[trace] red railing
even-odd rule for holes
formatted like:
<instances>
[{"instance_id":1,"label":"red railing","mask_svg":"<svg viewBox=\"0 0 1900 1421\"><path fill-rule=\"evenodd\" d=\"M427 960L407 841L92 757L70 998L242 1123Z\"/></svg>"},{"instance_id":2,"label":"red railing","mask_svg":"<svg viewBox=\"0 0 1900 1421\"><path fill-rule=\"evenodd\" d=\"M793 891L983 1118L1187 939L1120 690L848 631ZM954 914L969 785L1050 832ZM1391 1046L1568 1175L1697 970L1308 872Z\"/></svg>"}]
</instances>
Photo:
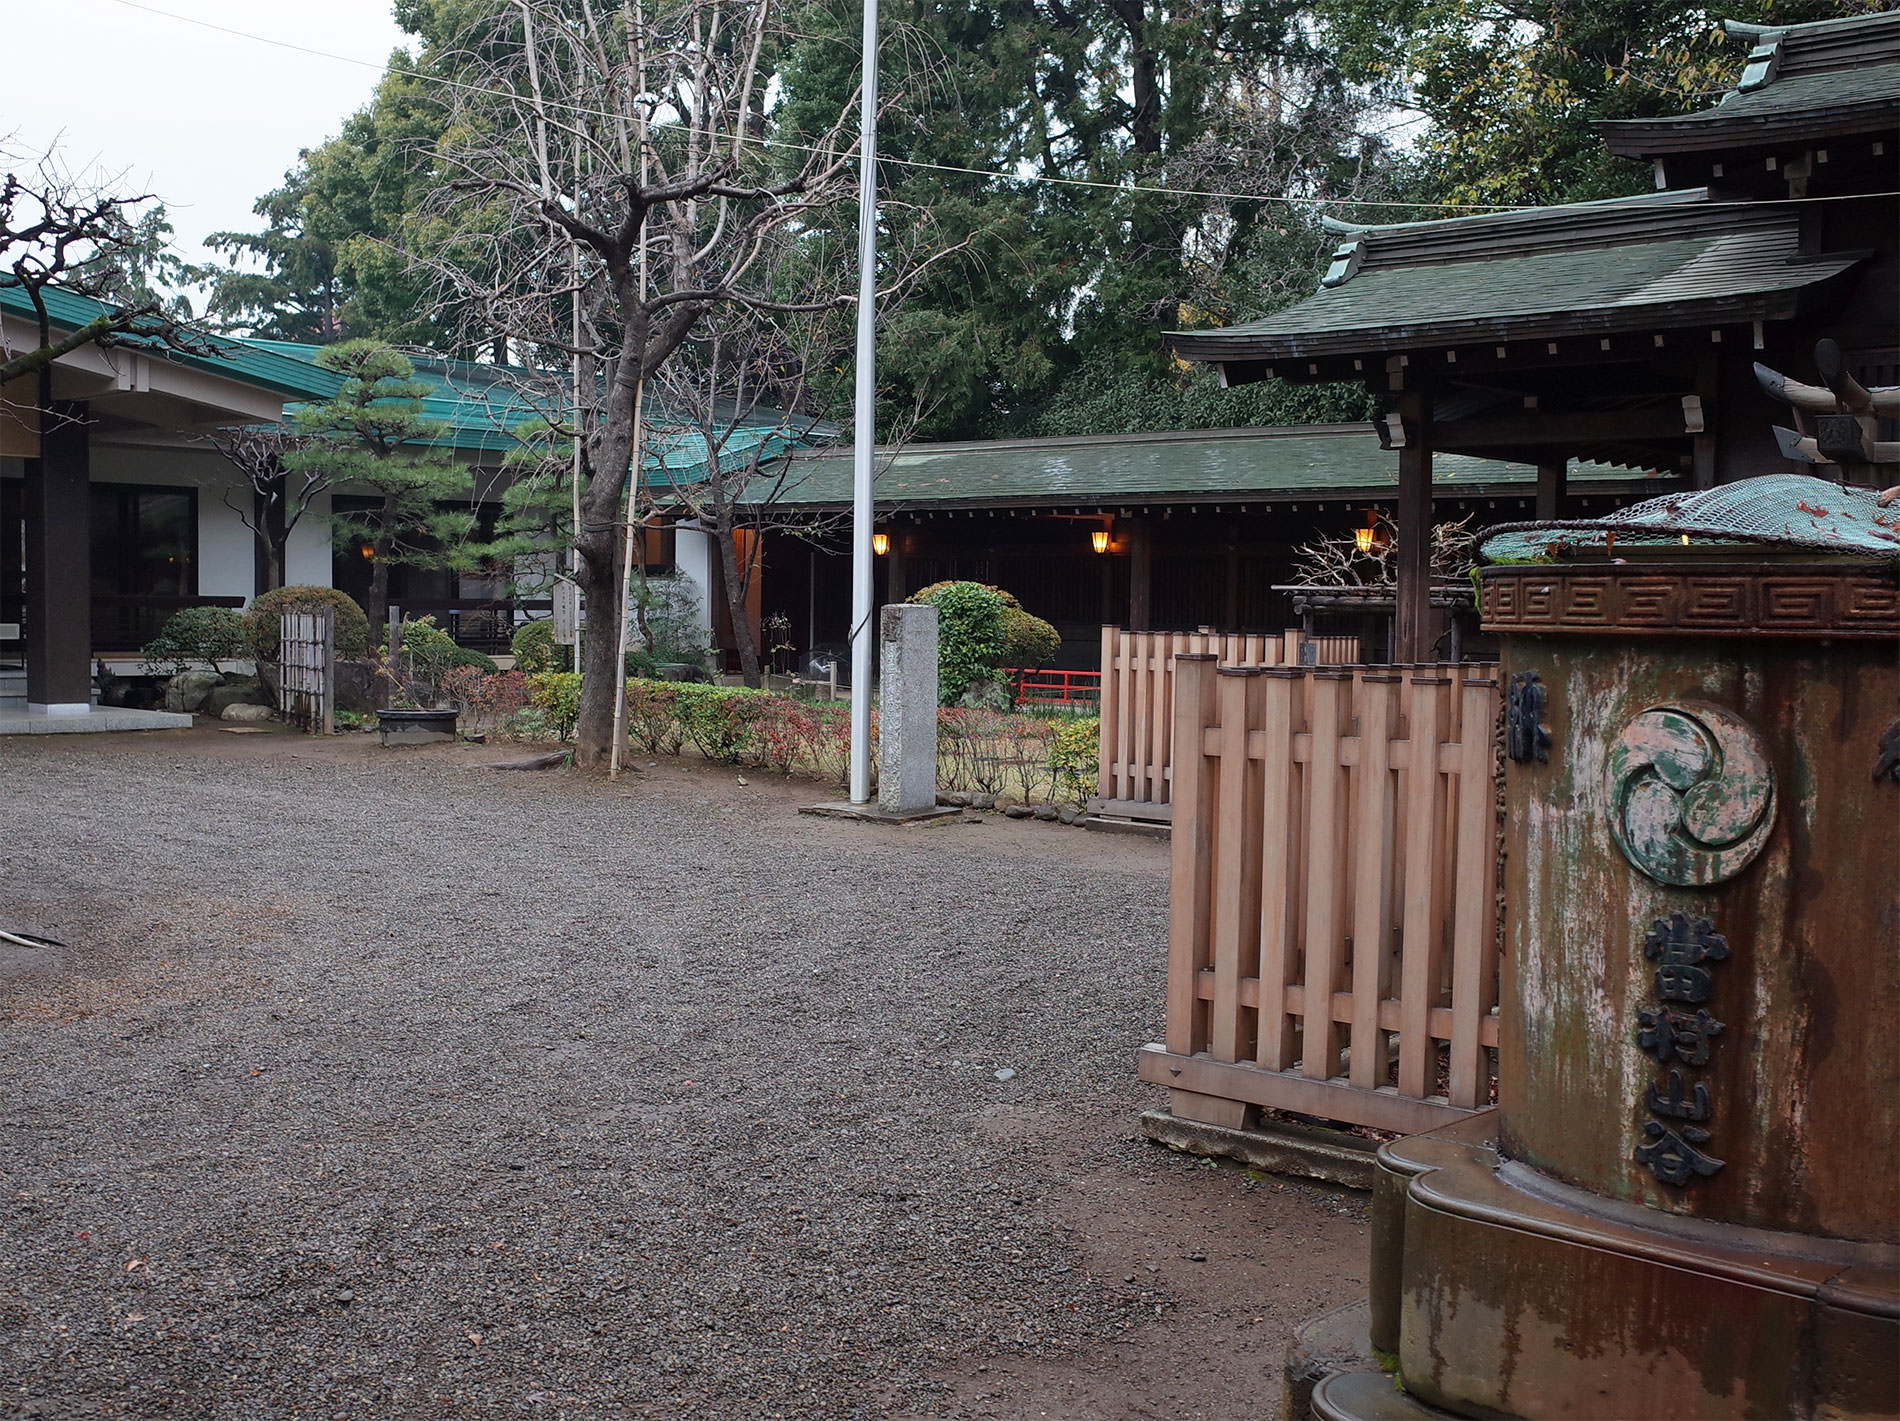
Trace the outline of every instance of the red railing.
<instances>
[{"instance_id":1,"label":"red railing","mask_svg":"<svg viewBox=\"0 0 1900 1421\"><path fill-rule=\"evenodd\" d=\"M1015 703L1065 707L1095 707L1100 705L1101 675L1100 670L1079 670L1071 671L1021 668L1004 668L1004 674L1010 677L1015 690Z\"/></svg>"}]
</instances>

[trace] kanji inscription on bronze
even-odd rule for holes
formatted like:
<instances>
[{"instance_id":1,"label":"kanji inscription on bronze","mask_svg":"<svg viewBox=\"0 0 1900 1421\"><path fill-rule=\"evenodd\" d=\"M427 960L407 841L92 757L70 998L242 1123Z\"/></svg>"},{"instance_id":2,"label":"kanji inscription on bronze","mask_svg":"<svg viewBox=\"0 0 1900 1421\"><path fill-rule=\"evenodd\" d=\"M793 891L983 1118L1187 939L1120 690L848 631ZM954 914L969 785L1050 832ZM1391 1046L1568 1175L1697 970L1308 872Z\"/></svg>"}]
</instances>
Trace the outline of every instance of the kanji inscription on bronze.
<instances>
[{"instance_id":1,"label":"kanji inscription on bronze","mask_svg":"<svg viewBox=\"0 0 1900 1421\"><path fill-rule=\"evenodd\" d=\"M1537 671L1525 671L1513 674L1509 685L1506 733L1506 755L1518 763L1547 762L1551 736L1542 723L1547 701L1547 693Z\"/></svg>"},{"instance_id":2,"label":"kanji inscription on bronze","mask_svg":"<svg viewBox=\"0 0 1900 1421\"><path fill-rule=\"evenodd\" d=\"M1710 965L1728 960L1731 948L1710 920L1678 912L1654 921L1644 938L1643 955L1655 965L1653 980L1659 1004L1640 1008L1636 1044L1668 1069L1661 1079L1650 1082L1642 1104L1654 1118L1643 1123L1646 1142L1637 1144L1633 1156L1661 1182L1678 1187L1721 1170L1725 1162L1697 1149L1711 1138L1699 1125L1713 1118L1712 1100L1706 1081L1686 1081L1682 1067L1705 1068L1724 1025L1701 1004L1711 1001L1715 981ZM1695 1122L1675 1127L1663 1121Z\"/></svg>"}]
</instances>

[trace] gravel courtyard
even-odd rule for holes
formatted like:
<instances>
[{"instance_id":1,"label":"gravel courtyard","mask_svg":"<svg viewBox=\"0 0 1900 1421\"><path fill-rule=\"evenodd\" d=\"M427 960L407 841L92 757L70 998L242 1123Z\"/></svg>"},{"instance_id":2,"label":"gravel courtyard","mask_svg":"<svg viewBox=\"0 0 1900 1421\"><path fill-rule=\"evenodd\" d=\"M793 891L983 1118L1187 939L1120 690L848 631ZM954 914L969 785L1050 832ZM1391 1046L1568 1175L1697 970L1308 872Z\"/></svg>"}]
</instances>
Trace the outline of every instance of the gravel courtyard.
<instances>
[{"instance_id":1,"label":"gravel courtyard","mask_svg":"<svg viewBox=\"0 0 1900 1421\"><path fill-rule=\"evenodd\" d=\"M0 740L0 926L62 940L64 952L0 949L0 1418L863 1417L1264 1417L1278 1415L1278 1365L1291 1328L1365 1292L1364 1198L1179 1157L1140 1138L1135 1117L1165 1097L1131 1079L1134 1047L1161 1033L1168 851L1156 843L997 819L897 831L796 815L819 789L668 761L624 781L482 769L508 746L382 751L365 736L327 742L206 730Z\"/></svg>"}]
</instances>

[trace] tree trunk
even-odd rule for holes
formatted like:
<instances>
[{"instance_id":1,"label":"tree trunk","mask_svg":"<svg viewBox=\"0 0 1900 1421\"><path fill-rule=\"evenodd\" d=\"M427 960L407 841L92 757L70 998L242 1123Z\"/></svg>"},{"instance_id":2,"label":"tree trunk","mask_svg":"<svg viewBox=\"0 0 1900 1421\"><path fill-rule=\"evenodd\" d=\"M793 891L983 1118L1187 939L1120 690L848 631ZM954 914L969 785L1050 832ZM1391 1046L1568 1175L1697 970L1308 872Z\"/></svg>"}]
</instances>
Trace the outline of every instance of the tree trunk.
<instances>
[{"instance_id":1,"label":"tree trunk","mask_svg":"<svg viewBox=\"0 0 1900 1421\"><path fill-rule=\"evenodd\" d=\"M392 531L395 522L396 500L393 496L385 496L378 532L372 543L372 569L365 607L373 642L388 618L390 571L390 556L393 551L394 539Z\"/></svg>"},{"instance_id":2,"label":"tree trunk","mask_svg":"<svg viewBox=\"0 0 1900 1421\"><path fill-rule=\"evenodd\" d=\"M620 531L617 526L586 537L578 579L586 608L586 630L582 650L582 691L576 727L575 765L580 768L605 769L610 765L617 695L624 694L625 671L619 656L619 565Z\"/></svg>"},{"instance_id":3,"label":"tree trunk","mask_svg":"<svg viewBox=\"0 0 1900 1421\"><path fill-rule=\"evenodd\" d=\"M715 538L718 548L728 611L745 684L756 689L762 685L762 670L758 648L747 613L747 577L740 567L731 509L720 488L714 487Z\"/></svg>"}]
</instances>

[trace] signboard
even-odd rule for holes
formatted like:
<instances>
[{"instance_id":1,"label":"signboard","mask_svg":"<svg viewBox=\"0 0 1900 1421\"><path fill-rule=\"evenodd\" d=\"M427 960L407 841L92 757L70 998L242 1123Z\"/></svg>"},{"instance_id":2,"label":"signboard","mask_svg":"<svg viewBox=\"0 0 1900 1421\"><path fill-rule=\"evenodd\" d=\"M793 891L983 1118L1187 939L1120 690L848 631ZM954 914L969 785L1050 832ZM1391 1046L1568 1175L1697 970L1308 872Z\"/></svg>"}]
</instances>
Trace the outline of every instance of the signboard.
<instances>
[{"instance_id":1,"label":"signboard","mask_svg":"<svg viewBox=\"0 0 1900 1421\"><path fill-rule=\"evenodd\" d=\"M580 592L576 583L564 578L554 581L552 592L554 639L560 645L575 645L581 615Z\"/></svg>"}]
</instances>

